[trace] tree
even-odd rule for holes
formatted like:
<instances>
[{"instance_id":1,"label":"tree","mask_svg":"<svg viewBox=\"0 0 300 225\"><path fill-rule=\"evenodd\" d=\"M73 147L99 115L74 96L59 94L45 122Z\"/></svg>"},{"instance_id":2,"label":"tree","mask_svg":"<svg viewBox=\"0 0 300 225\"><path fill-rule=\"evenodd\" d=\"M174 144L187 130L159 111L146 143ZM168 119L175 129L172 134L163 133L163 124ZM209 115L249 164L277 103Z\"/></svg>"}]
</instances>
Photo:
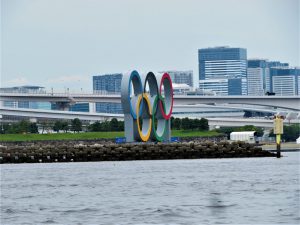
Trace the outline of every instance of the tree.
<instances>
[{"instance_id":1,"label":"tree","mask_svg":"<svg viewBox=\"0 0 300 225\"><path fill-rule=\"evenodd\" d=\"M292 124L294 125L284 126L284 132L282 136L282 138L286 141L294 141L299 137L300 133L300 124Z\"/></svg>"},{"instance_id":2,"label":"tree","mask_svg":"<svg viewBox=\"0 0 300 225\"><path fill-rule=\"evenodd\" d=\"M218 129L218 132L226 134L229 139L230 137L230 133L236 131L255 131L257 132L257 136L262 136L264 132L262 128L256 127L252 125L246 125L242 127L220 127L222 128Z\"/></svg>"},{"instance_id":3,"label":"tree","mask_svg":"<svg viewBox=\"0 0 300 225\"><path fill-rule=\"evenodd\" d=\"M38 133L38 127L36 123L30 123L29 130L30 133Z\"/></svg>"},{"instance_id":4,"label":"tree","mask_svg":"<svg viewBox=\"0 0 300 225\"><path fill-rule=\"evenodd\" d=\"M289 141L293 142L299 137L300 133L300 124L294 124L292 125L287 125L289 126L284 125L283 128L283 130L282 139L288 142ZM270 136L273 137L275 136L273 129L272 129L270 133Z\"/></svg>"},{"instance_id":5,"label":"tree","mask_svg":"<svg viewBox=\"0 0 300 225\"><path fill-rule=\"evenodd\" d=\"M124 121L119 121L118 123L119 131L124 131Z\"/></svg>"},{"instance_id":6,"label":"tree","mask_svg":"<svg viewBox=\"0 0 300 225\"><path fill-rule=\"evenodd\" d=\"M173 121L172 128L176 130L180 130L181 128L181 119L179 118L175 118Z\"/></svg>"},{"instance_id":7,"label":"tree","mask_svg":"<svg viewBox=\"0 0 300 225\"><path fill-rule=\"evenodd\" d=\"M58 133L61 129L62 131L62 122L58 120L58 121L55 122L53 128L54 131Z\"/></svg>"},{"instance_id":8,"label":"tree","mask_svg":"<svg viewBox=\"0 0 300 225\"><path fill-rule=\"evenodd\" d=\"M173 128L174 120L175 119L172 115L170 119L171 124L171 128Z\"/></svg>"},{"instance_id":9,"label":"tree","mask_svg":"<svg viewBox=\"0 0 300 225\"><path fill-rule=\"evenodd\" d=\"M201 130L201 125L200 127L201 123L200 125L200 120L196 118L197 119L194 119L190 120L190 127L193 131L194 129L197 130Z\"/></svg>"},{"instance_id":10,"label":"tree","mask_svg":"<svg viewBox=\"0 0 300 225\"><path fill-rule=\"evenodd\" d=\"M65 134L69 129L69 125L67 121L62 121L61 124L61 129L65 131Z\"/></svg>"},{"instance_id":11,"label":"tree","mask_svg":"<svg viewBox=\"0 0 300 225\"><path fill-rule=\"evenodd\" d=\"M102 122L101 125L101 131L109 131L110 129L110 122L106 120Z\"/></svg>"},{"instance_id":12,"label":"tree","mask_svg":"<svg viewBox=\"0 0 300 225\"><path fill-rule=\"evenodd\" d=\"M76 118L72 120L71 122L72 130L75 132L73 133L78 132L82 130L82 123L80 119L78 118Z\"/></svg>"},{"instance_id":13,"label":"tree","mask_svg":"<svg viewBox=\"0 0 300 225\"><path fill-rule=\"evenodd\" d=\"M23 120L21 121L17 124L18 128L17 127L18 133L27 133L29 130L30 125L29 121Z\"/></svg>"},{"instance_id":14,"label":"tree","mask_svg":"<svg viewBox=\"0 0 300 225\"><path fill-rule=\"evenodd\" d=\"M245 125L245 126L237 128L236 129L235 131L256 131L258 137L259 136L263 136L264 132L262 128L256 127L252 125Z\"/></svg>"},{"instance_id":15,"label":"tree","mask_svg":"<svg viewBox=\"0 0 300 225\"><path fill-rule=\"evenodd\" d=\"M18 133L18 128L17 124L6 124L3 126L4 132L5 133L11 134L15 133Z\"/></svg>"},{"instance_id":16,"label":"tree","mask_svg":"<svg viewBox=\"0 0 300 225\"><path fill-rule=\"evenodd\" d=\"M42 130L42 134L43 134L48 124L47 125L47 121L42 121L41 124Z\"/></svg>"},{"instance_id":17,"label":"tree","mask_svg":"<svg viewBox=\"0 0 300 225\"><path fill-rule=\"evenodd\" d=\"M118 131L118 127L119 129L118 124L118 120L116 118L114 118L112 119L111 120L109 123L111 132L112 131Z\"/></svg>"},{"instance_id":18,"label":"tree","mask_svg":"<svg viewBox=\"0 0 300 225\"><path fill-rule=\"evenodd\" d=\"M102 123L98 121L88 126L88 130L92 132L107 131L124 131L124 121L118 121L118 120L114 118L110 121L103 121Z\"/></svg>"},{"instance_id":19,"label":"tree","mask_svg":"<svg viewBox=\"0 0 300 225\"><path fill-rule=\"evenodd\" d=\"M236 128L232 127L222 127L217 130L217 131L221 133L226 134L228 139L230 138L230 133L234 131L235 131Z\"/></svg>"},{"instance_id":20,"label":"tree","mask_svg":"<svg viewBox=\"0 0 300 225\"><path fill-rule=\"evenodd\" d=\"M0 134L5 134L5 127L4 129L5 124L1 123L0 127L1 125L0 130Z\"/></svg>"},{"instance_id":21,"label":"tree","mask_svg":"<svg viewBox=\"0 0 300 225\"><path fill-rule=\"evenodd\" d=\"M96 122L92 124L89 126L89 130L93 132L101 131L101 123L98 121L96 121Z\"/></svg>"},{"instance_id":22,"label":"tree","mask_svg":"<svg viewBox=\"0 0 300 225\"><path fill-rule=\"evenodd\" d=\"M186 117L182 119L181 122L181 128L184 130L189 130L191 127L191 122L189 118Z\"/></svg>"},{"instance_id":23,"label":"tree","mask_svg":"<svg viewBox=\"0 0 300 225\"><path fill-rule=\"evenodd\" d=\"M200 121L200 130L207 131L209 130L209 127L208 120L204 118L201 118Z\"/></svg>"}]
</instances>

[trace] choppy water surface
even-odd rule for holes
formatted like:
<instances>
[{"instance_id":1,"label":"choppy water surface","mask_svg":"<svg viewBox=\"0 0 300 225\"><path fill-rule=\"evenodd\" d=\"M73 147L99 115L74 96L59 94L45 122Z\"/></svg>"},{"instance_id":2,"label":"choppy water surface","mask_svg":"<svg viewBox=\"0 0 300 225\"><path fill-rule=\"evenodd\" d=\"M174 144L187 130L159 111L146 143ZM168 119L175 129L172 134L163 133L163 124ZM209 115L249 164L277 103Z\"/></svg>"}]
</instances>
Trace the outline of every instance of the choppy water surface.
<instances>
[{"instance_id":1,"label":"choppy water surface","mask_svg":"<svg viewBox=\"0 0 300 225\"><path fill-rule=\"evenodd\" d=\"M289 223L296 224L300 223L299 207L300 201L299 168L300 152L296 153L283 153L285 157L280 159L272 158L214 159L184 160L109 162L65 163L41 164L25 164L1 165L1 224L127 224L182 224L245 223L268 223L272 224L283 223Z\"/></svg>"}]
</instances>

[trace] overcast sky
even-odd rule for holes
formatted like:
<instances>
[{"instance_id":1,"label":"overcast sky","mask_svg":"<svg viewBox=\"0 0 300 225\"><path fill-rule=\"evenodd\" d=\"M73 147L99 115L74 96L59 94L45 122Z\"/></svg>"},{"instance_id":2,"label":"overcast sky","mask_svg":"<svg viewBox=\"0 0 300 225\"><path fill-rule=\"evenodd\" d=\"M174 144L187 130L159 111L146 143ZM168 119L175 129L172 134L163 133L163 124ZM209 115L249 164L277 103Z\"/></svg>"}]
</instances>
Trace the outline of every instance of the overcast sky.
<instances>
[{"instance_id":1,"label":"overcast sky","mask_svg":"<svg viewBox=\"0 0 300 225\"><path fill-rule=\"evenodd\" d=\"M140 71L183 70L193 70L194 76L198 78L198 72L197 49L224 45L247 48L249 58L263 58L287 62L294 66L299 66L299 29L299 0L293 0L120 0L1 0L1 86L32 85L39 85L44 86L49 90L52 86L56 92L68 88L72 91L82 90L86 92L92 90L92 75L121 72L136 69Z\"/></svg>"}]
</instances>

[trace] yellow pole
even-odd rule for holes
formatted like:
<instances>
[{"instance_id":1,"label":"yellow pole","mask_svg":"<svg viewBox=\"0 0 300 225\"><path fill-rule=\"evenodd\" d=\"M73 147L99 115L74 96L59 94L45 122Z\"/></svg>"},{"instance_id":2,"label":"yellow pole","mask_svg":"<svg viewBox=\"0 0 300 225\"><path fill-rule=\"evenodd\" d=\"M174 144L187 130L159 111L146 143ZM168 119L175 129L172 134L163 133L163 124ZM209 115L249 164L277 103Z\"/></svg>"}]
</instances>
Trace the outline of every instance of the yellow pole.
<instances>
[{"instance_id":1,"label":"yellow pole","mask_svg":"<svg viewBox=\"0 0 300 225\"><path fill-rule=\"evenodd\" d=\"M281 134L276 134L276 144L277 154L277 158L280 158L281 156L281 152L280 154L281 148Z\"/></svg>"}]
</instances>

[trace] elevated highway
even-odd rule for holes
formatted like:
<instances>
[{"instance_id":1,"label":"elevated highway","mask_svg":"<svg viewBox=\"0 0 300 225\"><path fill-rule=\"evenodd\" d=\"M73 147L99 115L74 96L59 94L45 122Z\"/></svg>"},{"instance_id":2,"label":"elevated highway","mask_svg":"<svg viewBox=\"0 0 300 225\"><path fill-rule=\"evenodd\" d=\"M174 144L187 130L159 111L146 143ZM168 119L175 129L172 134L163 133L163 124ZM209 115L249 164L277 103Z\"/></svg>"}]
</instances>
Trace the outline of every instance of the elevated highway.
<instances>
[{"instance_id":1,"label":"elevated highway","mask_svg":"<svg viewBox=\"0 0 300 225\"><path fill-rule=\"evenodd\" d=\"M289 110L300 111L300 100L299 96L198 96L178 95L174 95L174 105L183 105L206 104L239 104L256 105L263 106L276 107ZM62 94L58 93L44 94L5 93L0 93L0 101L31 101L50 102L64 104L62 103L69 104L83 102L103 102L120 103L121 101L120 95L106 95L84 94Z\"/></svg>"},{"instance_id":2,"label":"elevated highway","mask_svg":"<svg viewBox=\"0 0 300 225\"><path fill-rule=\"evenodd\" d=\"M75 118L79 118L80 120L95 121L100 121L109 120L113 118L122 119L123 119L123 114L119 114L97 113L75 112L69 111L47 110L35 109L13 108L5 107L1 107L0 110L0 115L16 116L34 118L55 119L68 119L70 120Z\"/></svg>"},{"instance_id":3,"label":"elevated highway","mask_svg":"<svg viewBox=\"0 0 300 225\"><path fill-rule=\"evenodd\" d=\"M210 118L208 119L210 128L221 127L239 127L247 125L252 125L258 127L268 128L272 128L274 127L273 122L273 120L269 119L260 119L254 118L256 119L250 118ZM288 121L284 121L284 124L291 123L289 124L293 124L298 122L300 121L294 120L293 120L289 122Z\"/></svg>"},{"instance_id":4,"label":"elevated highway","mask_svg":"<svg viewBox=\"0 0 300 225\"><path fill-rule=\"evenodd\" d=\"M109 120L113 118L116 118L123 121L124 115L122 114L96 113L74 112L66 111L50 110L32 109L12 108L2 107L0 110L0 114L5 115L26 117L33 118L61 119L71 119L78 118L81 120L94 121L98 121ZM237 118L207 118L209 122L209 127L213 128L217 126L224 127L229 127L249 125L253 125L259 127L269 128L273 128L273 120L267 119L259 119ZM287 121L286 119L283 123L291 123L289 124L299 123L298 119Z\"/></svg>"}]
</instances>

